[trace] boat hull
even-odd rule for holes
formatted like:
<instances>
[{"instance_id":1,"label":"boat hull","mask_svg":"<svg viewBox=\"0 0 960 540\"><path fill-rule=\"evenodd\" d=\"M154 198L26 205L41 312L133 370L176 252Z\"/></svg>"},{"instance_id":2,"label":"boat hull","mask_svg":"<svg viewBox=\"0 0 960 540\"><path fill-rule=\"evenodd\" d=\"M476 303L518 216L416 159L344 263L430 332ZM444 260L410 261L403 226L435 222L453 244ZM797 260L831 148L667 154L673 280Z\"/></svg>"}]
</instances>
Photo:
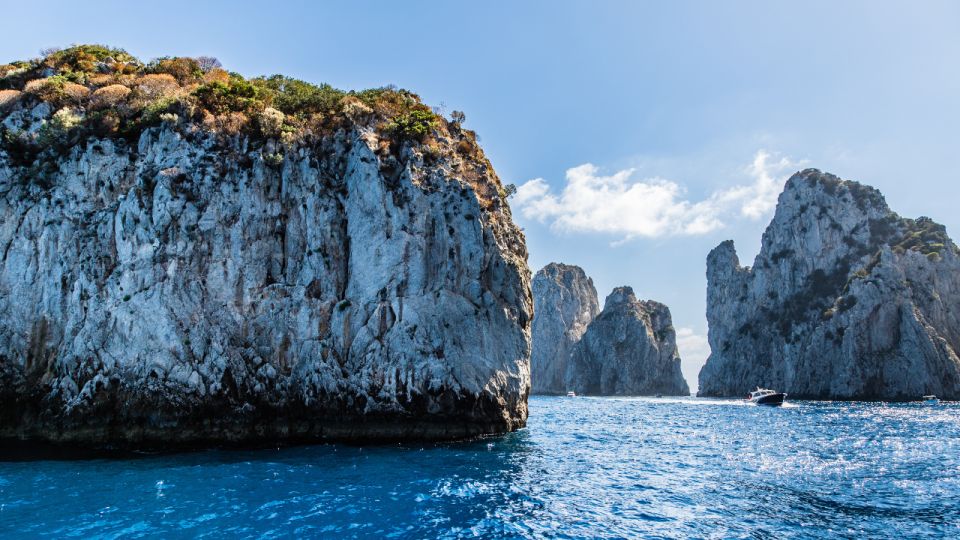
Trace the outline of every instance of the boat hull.
<instances>
[{"instance_id":1,"label":"boat hull","mask_svg":"<svg viewBox=\"0 0 960 540\"><path fill-rule=\"evenodd\" d=\"M757 398L753 401L756 405L773 406L780 406L783 404L786 394L784 393L776 393Z\"/></svg>"}]
</instances>

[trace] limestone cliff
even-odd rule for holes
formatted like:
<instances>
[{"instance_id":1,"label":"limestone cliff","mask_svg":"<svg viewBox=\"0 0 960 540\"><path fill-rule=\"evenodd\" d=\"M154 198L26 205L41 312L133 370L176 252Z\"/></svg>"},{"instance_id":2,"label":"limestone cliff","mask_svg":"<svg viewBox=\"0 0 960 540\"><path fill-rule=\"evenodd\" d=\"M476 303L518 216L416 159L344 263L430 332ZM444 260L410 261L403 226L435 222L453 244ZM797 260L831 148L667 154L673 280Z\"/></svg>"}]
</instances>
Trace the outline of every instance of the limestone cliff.
<instances>
[{"instance_id":1,"label":"limestone cliff","mask_svg":"<svg viewBox=\"0 0 960 540\"><path fill-rule=\"evenodd\" d=\"M724 242L710 253L707 260L707 313L711 354L699 377L701 396L741 396L757 385L775 388L799 398L904 400L930 393L952 399L960 399L960 361L956 352L960 346L960 256L942 226L926 218L906 219L891 211L878 190L809 168L792 176L780 196L774 217L763 236L761 248L752 267L740 267L732 241Z\"/></svg>"},{"instance_id":2,"label":"limestone cliff","mask_svg":"<svg viewBox=\"0 0 960 540\"><path fill-rule=\"evenodd\" d=\"M523 234L512 222L502 186L468 130L434 115L412 94L391 89L349 94L288 79L246 80L176 58L144 66L115 52L94 48L0 68L2 137L0 170L0 438L135 447L307 440L441 439L508 431L526 424L532 303ZM163 99L156 98L154 83L163 83ZM98 92L113 99L105 108ZM182 60L188 71L167 63Z\"/></svg>"},{"instance_id":3,"label":"limestone cliff","mask_svg":"<svg viewBox=\"0 0 960 540\"><path fill-rule=\"evenodd\" d=\"M590 324L587 330L573 349L566 376L568 387L580 395L690 395L689 388L682 376L670 311L665 305L652 301L638 301L630 287L618 287L606 298L603 310Z\"/></svg>"},{"instance_id":4,"label":"limestone cliff","mask_svg":"<svg viewBox=\"0 0 960 540\"><path fill-rule=\"evenodd\" d=\"M535 275L533 281L534 314L532 326L531 381L533 394L565 394L568 390L568 384L565 378L572 348L578 342L590 323L599 312L597 294L592 281L580 267L558 263L550 263Z\"/></svg>"}]
</instances>

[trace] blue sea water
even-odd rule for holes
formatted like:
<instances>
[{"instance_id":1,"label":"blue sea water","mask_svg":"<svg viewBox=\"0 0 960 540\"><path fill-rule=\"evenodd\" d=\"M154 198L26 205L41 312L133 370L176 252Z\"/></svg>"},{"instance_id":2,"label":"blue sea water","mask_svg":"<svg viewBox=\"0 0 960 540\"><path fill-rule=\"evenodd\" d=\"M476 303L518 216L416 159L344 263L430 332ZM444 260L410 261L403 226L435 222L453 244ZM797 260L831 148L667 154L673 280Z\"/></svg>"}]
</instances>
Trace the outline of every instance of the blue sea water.
<instances>
[{"instance_id":1,"label":"blue sea water","mask_svg":"<svg viewBox=\"0 0 960 540\"><path fill-rule=\"evenodd\" d=\"M7 537L134 537L527 538L887 538L960 537L960 405L795 402L781 409L756 407L733 401L691 399L531 398L529 427L516 433L461 443L361 447L324 445L250 451L209 451L128 459L0 462L0 535Z\"/></svg>"}]
</instances>

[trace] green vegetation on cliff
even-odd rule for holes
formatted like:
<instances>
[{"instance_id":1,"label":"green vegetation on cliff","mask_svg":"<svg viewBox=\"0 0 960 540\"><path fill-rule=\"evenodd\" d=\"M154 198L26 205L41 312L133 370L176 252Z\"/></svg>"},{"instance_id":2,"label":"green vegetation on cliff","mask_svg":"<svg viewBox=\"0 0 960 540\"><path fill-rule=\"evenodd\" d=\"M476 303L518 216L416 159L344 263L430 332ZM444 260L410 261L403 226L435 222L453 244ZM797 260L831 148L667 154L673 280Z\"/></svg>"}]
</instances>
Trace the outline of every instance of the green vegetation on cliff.
<instances>
[{"instance_id":1,"label":"green vegetation on cliff","mask_svg":"<svg viewBox=\"0 0 960 540\"><path fill-rule=\"evenodd\" d=\"M421 140L428 135L428 128L439 127L441 119L412 92L391 87L360 91L342 91L325 84L317 85L279 75L248 79L236 73L225 71L214 58L162 58L144 63L122 50L98 45L78 45L67 49L50 51L41 58L0 65L0 107L8 111L20 101L47 102L56 110L68 109L81 120L69 128L85 128L100 134L137 135L145 128L177 115L178 119L195 121L230 135L240 133L269 136L335 127L347 117L357 120L365 115L380 123L382 128Z\"/></svg>"},{"instance_id":2,"label":"green vegetation on cliff","mask_svg":"<svg viewBox=\"0 0 960 540\"><path fill-rule=\"evenodd\" d=\"M314 84L281 75L250 78L225 70L215 58L164 57L144 63L124 50L100 45L77 45L65 49L45 51L40 58L0 65L0 151L5 152L12 165L25 168L23 178L39 176L48 160L89 139L108 138L136 142L145 129L165 124L193 133L206 132L225 140L240 137L256 146L274 140L281 144L316 141L339 130L360 127L376 132L380 146L378 151L387 167L394 167L403 146L417 146L428 165L448 153L458 165L460 175L472 184L493 171L480 149L474 132L463 128L464 114L455 110L448 121L421 101L415 93L390 86L358 91L343 91L326 84ZM7 121L19 110L19 120L35 112L42 117L42 128L30 130L21 122ZM482 201L501 199L508 190L499 184L478 194ZM283 163L283 153L271 153L264 159L277 168Z\"/></svg>"},{"instance_id":3,"label":"green vegetation on cliff","mask_svg":"<svg viewBox=\"0 0 960 540\"><path fill-rule=\"evenodd\" d=\"M352 123L370 125L383 135L423 144L438 129L448 136L452 130L469 141L460 148L475 148L475 134L461 128L462 112L450 122L439 116L414 93L392 87L355 91L343 91L325 84L317 85L280 75L248 79L238 74L224 70L215 58L162 57L146 64L121 49L97 45L78 45L66 49L47 51L42 58L0 65L0 117L18 106L32 106L47 102L58 115L43 139L20 141L20 146L29 146L30 141L44 146L59 143L72 145L85 136L117 136L135 140L144 129L165 122L192 122L227 136L240 134L261 138L276 137L289 140L306 134L323 134ZM23 135L5 127L4 145Z\"/></svg>"}]
</instances>

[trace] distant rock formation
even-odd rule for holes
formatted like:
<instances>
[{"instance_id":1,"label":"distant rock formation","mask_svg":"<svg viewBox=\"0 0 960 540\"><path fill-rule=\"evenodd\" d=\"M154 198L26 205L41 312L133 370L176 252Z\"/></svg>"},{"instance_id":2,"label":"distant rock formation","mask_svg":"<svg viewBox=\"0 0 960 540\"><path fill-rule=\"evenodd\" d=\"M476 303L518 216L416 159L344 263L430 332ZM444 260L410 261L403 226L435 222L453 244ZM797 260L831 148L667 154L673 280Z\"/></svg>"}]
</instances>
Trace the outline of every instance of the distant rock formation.
<instances>
[{"instance_id":1,"label":"distant rock formation","mask_svg":"<svg viewBox=\"0 0 960 540\"><path fill-rule=\"evenodd\" d=\"M712 352L699 376L701 396L741 396L757 385L778 389L799 398L907 400L928 394L960 400L960 259L957 246L948 238L944 227L927 218L906 219L891 211L878 190L809 168L790 177L780 197L774 217L763 236L762 247L752 267L741 267L731 240L718 245L707 258L709 340Z\"/></svg>"},{"instance_id":2,"label":"distant rock formation","mask_svg":"<svg viewBox=\"0 0 960 540\"><path fill-rule=\"evenodd\" d=\"M590 323L599 312L597 294L592 281L580 267L558 263L550 263L536 274L533 280L534 314L532 328L531 384L533 394L565 394L569 388L565 378L572 348L578 342Z\"/></svg>"},{"instance_id":3,"label":"distant rock formation","mask_svg":"<svg viewBox=\"0 0 960 540\"><path fill-rule=\"evenodd\" d=\"M603 310L591 323L581 339L574 347L566 374L568 387L579 394L590 395L690 395L689 388L682 375L675 334L669 309L665 305L652 301L638 301L630 287L617 287L606 299Z\"/></svg>"}]
</instances>

